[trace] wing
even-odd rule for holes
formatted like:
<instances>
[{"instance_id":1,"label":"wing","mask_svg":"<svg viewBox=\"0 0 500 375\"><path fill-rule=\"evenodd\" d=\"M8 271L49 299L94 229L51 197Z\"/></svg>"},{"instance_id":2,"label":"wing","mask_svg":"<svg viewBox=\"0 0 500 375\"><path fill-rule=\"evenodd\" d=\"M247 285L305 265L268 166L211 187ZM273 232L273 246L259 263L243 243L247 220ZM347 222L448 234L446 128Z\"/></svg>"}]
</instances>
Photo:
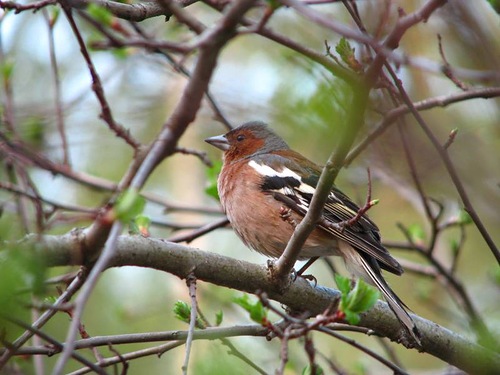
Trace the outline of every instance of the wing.
<instances>
[{"instance_id":1,"label":"wing","mask_svg":"<svg viewBox=\"0 0 500 375\"><path fill-rule=\"evenodd\" d=\"M266 154L264 158L254 157L249 163L263 178L261 189L270 194L296 212L302 215L306 214L317 185L321 171L316 165L298 154L288 150L285 158L278 153ZM324 207L323 220L319 224L320 228L349 244L354 248L366 255L375 259L383 269L398 275L403 274L403 269L399 264L381 244L379 229L365 214L351 225L346 225L341 228L335 227L336 224L350 220L357 215L359 208L352 200L334 186L331 190Z\"/></svg>"}]
</instances>

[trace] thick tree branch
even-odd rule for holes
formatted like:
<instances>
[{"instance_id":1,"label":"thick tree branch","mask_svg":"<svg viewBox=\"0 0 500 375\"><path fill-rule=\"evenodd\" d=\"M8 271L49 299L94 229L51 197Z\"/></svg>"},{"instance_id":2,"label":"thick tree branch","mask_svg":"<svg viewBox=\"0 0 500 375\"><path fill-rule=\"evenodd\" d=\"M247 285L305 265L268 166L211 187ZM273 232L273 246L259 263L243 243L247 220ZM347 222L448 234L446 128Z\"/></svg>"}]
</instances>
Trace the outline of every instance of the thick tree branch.
<instances>
[{"instance_id":1,"label":"thick tree branch","mask_svg":"<svg viewBox=\"0 0 500 375\"><path fill-rule=\"evenodd\" d=\"M151 18L164 15L167 18L171 16L166 10L160 1L144 1L133 4L122 3L118 1L100 0L71 0L70 5L76 8L83 9L92 3L103 7L119 18L131 21L138 22ZM181 0L176 2L176 4L181 7L186 7L198 1L199 0Z\"/></svg>"},{"instance_id":2,"label":"thick tree branch","mask_svg":"<svg viewBox=\"0 0 500 375\"><path fill-rule=\"evenodd\" d=\"M187 277L191 272L200 280L254 294L258 290L265 291L270 298L284 304L297 311L308 311L314 316L325 311L334 299L339 297L338 291L319 286L315 287L299 277L282 295L277 289L275 284L268 279L266 267L230 258L190 247L154 239L140 237L120 236L116 243L116 252L109 262L109 267L134 266L151 268L164 271L182 278ZM439 325L414 315L413 318L422 334L422 350L450 364L470 373L495 374L500 366L500 355L492 352ZM49 267L81 264L79 256L81 238L72 233L61 236L29 236L27 241L34 241L37 245L37 250ZM362 315L360 325L368 328L395 341L399 339L402 331L399 323L385 302L379 301L372 310Z\"/></svg>"}]
</instances>

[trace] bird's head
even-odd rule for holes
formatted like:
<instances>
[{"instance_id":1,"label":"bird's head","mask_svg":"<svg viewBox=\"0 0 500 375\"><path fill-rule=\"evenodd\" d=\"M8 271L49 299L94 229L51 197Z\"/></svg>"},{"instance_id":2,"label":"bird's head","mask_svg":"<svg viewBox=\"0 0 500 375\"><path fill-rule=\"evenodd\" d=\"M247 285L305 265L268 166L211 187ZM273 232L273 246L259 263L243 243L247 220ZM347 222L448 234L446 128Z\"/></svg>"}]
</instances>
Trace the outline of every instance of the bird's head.
<instances>
[{"instance_id":1,"label":"bird's head","mask_svg":"<svg viewBox=\"0 0 500 375\"><path fill-rule=\"evenodd\" d=\"M224 161L228 163L250 157L255 155L267 153L273 151L290 149L283 139L270 130L264 122L256 121L252 121L244 124L234 129L223 135L216 136L205 139L206 142L224 151Z\"/></svg>"}]
</instances>

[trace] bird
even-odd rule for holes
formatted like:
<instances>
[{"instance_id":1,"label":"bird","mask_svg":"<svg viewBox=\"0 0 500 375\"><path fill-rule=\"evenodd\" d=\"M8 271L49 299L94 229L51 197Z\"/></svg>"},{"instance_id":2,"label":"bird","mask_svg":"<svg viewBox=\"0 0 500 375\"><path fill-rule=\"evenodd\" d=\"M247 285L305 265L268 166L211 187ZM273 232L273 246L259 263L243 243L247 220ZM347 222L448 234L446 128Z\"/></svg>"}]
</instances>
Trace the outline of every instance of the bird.
<instances>
[{"instance_id":1,"label":"bird","mask_svg":"<svg viewBox=\"0 0 500 375\"><path fill-rule=\"evenodd\" d=\"M320 177L322 168L294 150L264 122L251 121L237 127L224 134L204 139L208 143L223 151L223 164L216 184L222 207L233 229L246 246L271 258L279 258L286 246L295 229L294 223L299 223L307 212ZM305 259L335 255L343 258L347 268L355 277L362 278L379 289L393 312L406 330L420 346L421 335L401 300L390 287L382 275L382 269L397 275L403 274L403 268L382 244L379 228L366 214L359 215L359 207L333 184L323 210L323 216L307 239L299 254L299 259ZM335 224L349 222L339 229Z\"/></svg>"}]
</instances>

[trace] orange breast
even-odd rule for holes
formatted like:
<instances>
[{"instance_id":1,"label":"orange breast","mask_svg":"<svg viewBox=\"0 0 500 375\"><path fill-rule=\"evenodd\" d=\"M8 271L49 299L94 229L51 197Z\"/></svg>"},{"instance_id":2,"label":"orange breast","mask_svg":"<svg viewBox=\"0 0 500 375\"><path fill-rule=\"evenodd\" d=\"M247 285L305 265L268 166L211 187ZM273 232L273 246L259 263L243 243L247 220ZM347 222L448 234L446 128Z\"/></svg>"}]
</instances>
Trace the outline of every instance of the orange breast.
<instances>
[{"instance_id":1,"label":"orange breast","mask_svg":"<svg viewBox=\"0 0 500 375\"><path fill-rule=\"evenodd\" d=\"M218 188L223 208L235 231L247 246L269 257L279 257L285 248L297 224L301 221L302 217L296 213L286 208L284 204L276 200L272 196L261 191L261 178L247 163L246 159L223 167L218 182ZM301 253L300 258L309 258L315 256L337 255L338 244L335 238L321 229L317 229L312 232L305 244ZM284 212L288 212L290 216L286 218L282 216Z\"/></svg>"}]
</instances>

